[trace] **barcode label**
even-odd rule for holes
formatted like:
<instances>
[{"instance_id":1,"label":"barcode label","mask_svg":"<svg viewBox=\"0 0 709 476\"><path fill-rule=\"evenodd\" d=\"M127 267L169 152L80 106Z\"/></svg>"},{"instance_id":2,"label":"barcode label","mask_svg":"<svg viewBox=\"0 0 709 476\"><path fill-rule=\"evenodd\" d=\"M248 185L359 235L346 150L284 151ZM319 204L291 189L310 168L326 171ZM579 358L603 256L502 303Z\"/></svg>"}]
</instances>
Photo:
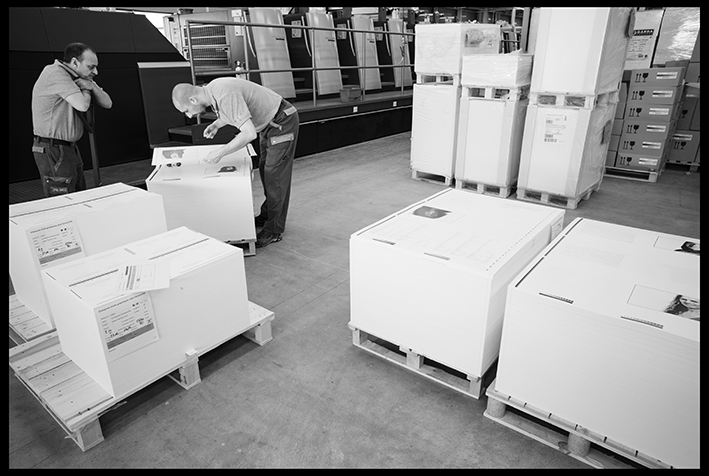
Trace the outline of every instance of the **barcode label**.
<instances>
[{"instance_id":1,"label":"barcode label","mask_svg":"<svg viewBox=\"0 0 709 476\"><path fill-rule=\"evenodd\" d=\"M558 140L551 134L545 134L544 137L544 142L558 142Z\"/></svg>"}]
</instances>

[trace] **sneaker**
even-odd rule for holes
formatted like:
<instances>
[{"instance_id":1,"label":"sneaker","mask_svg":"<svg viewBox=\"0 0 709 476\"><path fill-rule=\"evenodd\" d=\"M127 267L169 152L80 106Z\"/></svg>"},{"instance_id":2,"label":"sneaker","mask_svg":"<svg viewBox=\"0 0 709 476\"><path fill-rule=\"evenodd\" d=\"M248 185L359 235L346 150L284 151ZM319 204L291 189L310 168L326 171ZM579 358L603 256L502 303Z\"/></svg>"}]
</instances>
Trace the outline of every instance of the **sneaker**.
<instances>
[{"instance_id":1,"label":"sneaker","mask_svg":"<svg viewBox=\"0 0 709 476\"><path fill-rule=\"evenodd\" d=\"M282 234L272 234L263 230L257 235L256 246L258 248L264 247L272 243L279 242L282 238Z\"/></svg>"},{"instance_id":2,"label":"sneaker","mask_svg":"<svg viewBox=\"0 0 709 476\"><path fill-rule=\"evenodd\" d=\"M262 215L259 215L255 217L255 226L258 227L263 227L265 224L267 220L267 218Z\"/></svg>"}]
</instances>

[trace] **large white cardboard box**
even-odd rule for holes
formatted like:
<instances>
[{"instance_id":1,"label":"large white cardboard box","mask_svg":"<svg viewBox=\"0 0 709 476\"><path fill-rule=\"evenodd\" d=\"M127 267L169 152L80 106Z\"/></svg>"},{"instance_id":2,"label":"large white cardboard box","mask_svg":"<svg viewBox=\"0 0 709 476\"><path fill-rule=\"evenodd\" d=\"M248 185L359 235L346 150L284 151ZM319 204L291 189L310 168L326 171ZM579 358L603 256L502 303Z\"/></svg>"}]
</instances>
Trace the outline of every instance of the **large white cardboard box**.
<instances>
[{"instance_id":1,"label":"large white cardboard box","mask_svg":"<svg viewBox=\"0 0 709 476\"><path fill-rule=\"evenodd\" d=\"M256 234L255 230L252 188L252 160L249 146L224 157L217 164L207 164L201 160L210 152L221 147L221 145L184 146L153 149L153 163L155 168L146 181L147 190L159 194L163 197L168 230L184 226L220 240L240 242L255 240Z\"/></svg>"},{"instance_id":2,"label":"large white cardboard box","mask_svg":"<svg viewBox=\"0 0 709 476\"><path fill-rule=\"evenodd\" d=\"M55 311L56 326L63 353L115 398L121 399L185 364L191 354L201 355L247 329L250 323L243 253L241 249L184 227L180 227L140 241L46 270L43 274L48 297ZM151 290L120 292L118 276L123 271L148 284L166 270L169 276L169 286Z\"/></svg>"},{"instance_id":3,"label":"large white cardboard box","mask_svg":"<svg viewBox=\"0 0 709 476\"><path fill-rule=\"evenodd\" d=\"M700 280L699 240L581 218L577 218L511 282L508 289L495 389L535 408L671 466L699 468L700 455L700 329L699 314Z\"/></svg>"},{"instance_id":4,"label":"large white cardboard box","mask_svg":"<svg viewBox=\"0 0 709 476\"><path fill-rule=\"evenodd\" d=\"M539 21L534 56L534 67L532 71L531 88L532 92L545 92L568 93L591 95L617 90L621 81L629 37L632 33L633 7L540 7L539 12Z\"/></svg>"},{"instance_id":5,"label":"large white cardboard box","mask_svg":"<svg viewBox=\"0 0 709 476\"><path fill-rule=\"evenodd\" d=\"M9 273L18 299L29 309L54 329L53 313L47 301L41 273L42 269L114 248L121 245L167 231L166 219L161 196L123 183L116 183L69 194L9 205Z\"/></svg>"},{"instance_id":6,"label":"large white cardboard box","mask_svg":"<svg viewBox=\"0 0 709 476\"><path fill-rule=\"evenodd\" d=\"M455 165L455 179L503 187L509 186L517 181L524 125L529 99L523 99L518 101L481 99L463 96L460 103L459 124Z\"/></svg>"},{"instance_id":7,"label":"large white cardboard box","mask_svg":"<svg viewBox=\"0 0 709 476\"><path fill-rule=\"evenodd\" d=\"M475 378L481 377L497 358L507 286L513 277L542 250L563 227L564 210L556 208L467 192L450 188L412 205L352 234L350 240L351 327L411 350L432 360Z\"/></svg>"},{"instance_id":8,"label":"large white cardboard box","mask_svg":"<svg viewBox=\"0 0 709 476\"><path fill-rule=\"evenodd\" d=\"M413 110L411 140L411 168L417 171L452 178L454 174L454 164L458 126L458 116L461 92L461 87L448 84L413 84Z\"/></svg>"},{"instance_id":9,"label":"large white cardboard box","mask_svg":"<svg viewBox=\"0 0 709 476\"><path fill-rule=\"evenodd\" d=\"M590 109L528 105L525 121L519 170L518 188L561 195L570 198L577 197L602 180L607 153L615 115L615 104L608 104Z\"/></svg>"},{"instance_id":10,"label":"large white cardboard box","mask_svg":"<svg viewBox=\"0 0 709 476\"><path fill-rule=\"evenodd\" d=\"M422 74L438 74L461 75L462 57L477 54L499 54L501 36L499 24L449 23L426 24L419 23L415 26L416 44L415 49L414 72Z\"/></svg>"}]
</instances>

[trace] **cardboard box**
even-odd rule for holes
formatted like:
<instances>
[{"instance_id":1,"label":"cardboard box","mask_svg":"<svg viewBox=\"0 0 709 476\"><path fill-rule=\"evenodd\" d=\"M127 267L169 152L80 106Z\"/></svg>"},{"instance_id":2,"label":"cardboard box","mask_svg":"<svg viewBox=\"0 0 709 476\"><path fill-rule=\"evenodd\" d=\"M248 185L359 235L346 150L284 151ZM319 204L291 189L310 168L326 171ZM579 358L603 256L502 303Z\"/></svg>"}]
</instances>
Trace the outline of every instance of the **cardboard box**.
<instances>
[{"instance_id":1,"label":"cardboard box","mask_svg":"<svg viewBox=\"0 0 709 476\"><path fill-rule=\"evenodd\" d=\"M528 99L516 101L480 99L461 96L460 114L455 163L455 178L472 182L495 186L506 187L516 183L519 171L519 160Z\"/></svg>"},{"instance_id":2,"label":"cardboard box","mask_svg":"<svg viewBox=\"0 0 709 476\"><path fill-rule=\"evenodd\" d=\"M663 141L668 140L676 127L676 123L672 122L663 122L661 121L655 122L642 119L629 119L624 119L621 134L625 136L629 139L633 139L637 141L647 140L656 141Z\"/></svg>"},{"instance_id":3,"label":"cardboard box","mask_svg":"<svg viewBox=\"0 0 709 476\"><path fill-rule=\"evenodd\" d=\"M700 141L700 135L699 131L683 130L676 130L672 137L671 146L667 160L675 162L688 163L694 162L698 154Z\"/></svg>"},{"instance_id":4,"label":"cardboard box","mask_svg":"<svg viewBox=\"0 0 709 476\"><path fill-rule=\"evenodd\" d=\"M617 155L617 151L615 150L608 150L605 163L606 167L611 167L615 166L616 159Z\"/></svg>"},{"instance_id":5,"label":"cardboard box","mask_svg":"<svg viewBox=\"0 0 709 476\"><path fill-rule=\"evenodd\" d=\"M672 104L678 101L682 95L684 90L684 86L667 87L637 84L635 84L630 87L628 94L628 100L637 101L638 103L655 104Z\"/></svg>"},{"instance_id":6,"label":"cardboard box","mask_svg":"<svg viewBox=\"0 0 709 476\"><path fill-rule=\"evenodd\" d=\"M520 201L510 200L448 188L389 216L352 234L350 238L350 326L413 351L474 378L483 376L497 358L507 287L510 281L563 227L564 210Z\"/></svg>"},{"instance_id":7,"label":"cardboard box","mask_svg":"<svg viewBox=\"0 0 709 476\"><path fill-rule=\"evenodd\" d=\"M223 241L250 241L256 238L252 189L251 183L252 179L250 147L246 148L224 157L216 164L208 164L201 161L210 151L218 149L222 145L210 146L185 146L161 148L155 148L153 152L153 163L155 169L146 180L147 189L162 196L164 205L168 229L174 229L183 226Z\"/></svg>"},{"instance_id":8,"label":"cardboard box","mask_svg":"<svg viewBox=\"0 0 709 476\"><path fill-rule=\"evenodd\" d=\"M63 195L10 205L9 210L9 273L18 299L52 328L54 328L53 312L47 300L41 273L44 269L91 255L143 238L165 232L167 227L162 197L133 186L117 183Z\"/></svg>"},{"instance_id":9,"label":"cardboard box","mask_svg":"<svg viewBox=\"0 0 709 476\"><path fill-rule=\"evenodd\" d=\"M627 153L622 151L618 151L616 159L615 166L620 168L633 169L652 172L657 172L663 169L666 159L666 154L669 149L666 149L665 155L660 157L637 153Z\"/></svg>"},{"instance_id":10,"label":"cardboard box","mask_svg":"<svg viewBox=\"0 0 709 476\"><path fill-rule=\"evenodd\" d=\"M698 102L691 120L690 128L688 129L695 131L699 131L700 129L700 103Z\"/></svg>"},{"instance_id":11,"label":"cardboard box","mask_svg":"<svg viewBox=\"0 0 709 476\"><path fill-rule=\"evenodd\" d=\"M625 111L625 105L628 99L628 84L625 82L621 82L619 89L619 97L618 102L616 106L615 119L623 119Z\"/></svg>"},{"instance_id":12,"label":"cardboard box","mask_svg":"<svg viewBox=\"0 0 709 476\"><path fill-rule=\"evenodd\" d=\"M677 120L677 128L686 130L691 128L691 122L694 114L696 110L699 106L699 96L691 96L688 94L685 98L680 108L679 112L679 116Z\"/></svg>"},{"instance_id":13,"label":"cardboard box","mask_svg":"<svg viewBox=\"0 0 709 476\"><path fill-rule=\"evenodd\" d=\"M250 323L243 254L242 250L186 228L183 227L44 271L44 279L48 297L55 312L56 326L63 353L118 401L185 364L193 354L200 355L246 330ZM148 280L164 271L169 277L169 287L120 293L117 276L127 265L136 266L135 276Z\"/></svg>"},{"instance_id":14,"label":"cardboard box","mask_svg":"<svg viewBox=\"0 0 709 476\"><path fill-rule=\"evenodd\" d=\"M462 66L462 58L469 55L480 54L499 54L501 35L499 25L491 24L451 23L438 23L432 24L416 23L415 28L416 45L415 49L414 72L421 74L437 74L460 75Z\"/></svg>"},{"instance_id":15,"label":"cardboard box","mask_svg":"<svg viewBox=\"0 0 709 476\"><path fill-rule=\"evenodd\" d=\"M520 161L518 188L561 195L565 197L574 198L585 192L602 179L614 118L614 103L590 109L582 109L528 105Z\"/></svg>"},{"instance_id":16,"label":"cardboard box","mask_svg":"<svg viewBox=\"0 0 709 476\"><path fill-rule=\"evenodd\" d=\"M670 122L676 120L679 112L681 102L676 102L672 104L646 104L645 102L629 100L626 104L624 121L635 119L638 119L655 122Z\"/></svg>"},{"instance_id":17,"label":"cardboard box","mask_svg":"<svg viewBox=\"0 0 709 476\"><path fill-rule=\"evenodd\" d=\"M631 88L635 85L669 87L674 87L682 85L685 78L686 69L682 67L654 67L656 68L633 69L630 73L628 78L629 88Z\"/></svg>"},{"instance_id":18,"label":"cardboard box","mask_svg":"<svg viewBox=\"0 0 709 476\"><path fill-rule=\"evenodd\" d=\"M411 168L416 171L452 178L454 174L454 163L457 145L457 137L461 87L447 84L413 84L413 104L411 156Z\"/></svg>"},{"instance_id":19,"label":"cardboard box","mask_svg":"<svg viewBox=\"0 0 709 476\"><path fill-rule=\"evenodd\" d=\"M624 120L619 118L615 117L613 121L612 128L612 135L621 135L623 131L623 128Z\"/></svg>"},{"instance_id":20,"label":"cardboard box","mask_svg":"<svg viewBox=\"0 0 709 476\"><path fill-rule=\"evenodd\" d=\"M667 139L658 140L644 139L640 139L633 135L624 134L620 138L619 144L617 149L619 153L624 155L629 154L633 155L637 154L648 157L661 157L667 153L672 146L672 141Z\"/></svg>"},{"instance_id":21,"label":"cardboard box","mask_svg":"<svg viewBox=\"0 0 709 476\"><path fill-rule=\"evenodd\" d=\"M693 49L692 55L689 62L698 63L700 62L700 31L697 31L697 35L695 45Z\"/></svg>"},{"instance_id":22,"label":"cardboard box","mask_svg":"<svg viewBox=\"0 0 709 476\"><path fill-rule=\"evenodd\" d=\"M624 70L630 70L644 68L649 68L651 65L664 13L664 9L654 9L635 12L633 32L628 44L624 66Z\"/></svg>"},{"instance_id":23,"label":"cardboard box","mask_svg":"<svg viewBox=\"0 0 709 476\"><path fill-rule=\"evenodd\" d=\"M618 151L621 137L622 136L618 135L612 134L608 149L610 151Z\"/></svg>"},{"instance_id":24,"label":"cardboard box","mask_svg":"<svg viewBox=\"0 0 709 476\"><path fill-rule=\"evenodd\" d=\"M700 260L691 243L698 249L700 240L576 217L509 285L495 386L495 390L571 424L675 468L699 468L700 448L700 317L681 315L680 306L673 306L679 296L699 299L700 288Z\"/></svg>"},{"instance_id":25,"label":"cardboard box","mask_svg":"<svg viewBox=\"0 0 709 476\"><path fill-rule=\"evenodd\" d=\"M693 82L700 83L700 62L695 62L697 63L692 62L687 69L685 80L688 82Z\"/></svg>"},{"instance_id":26,"label":"cardboard box","mask_svg":"<svg viewBox=\"0 0 709 476\"><path fill-rule=\"evenodd\" d=\"M461 85L466 86L479 86L508 87L512 88L531 84L533 54L510 53L508 54L480 54L464 56L462 62Z\"/></svg>"},{"instance_id":27,"label":"cardboard box","mask_svg":"<svg viewBox=\"0 0 709 476\"><path fill-rule=\"evenodd\" d=\"M629 39L629 26L632 16L632 9L628 7L540 7L539 12L539 22L534 55L534 67L532 73L531 92L550 92L592 95L617 90L620 82L625 61L625 53Z\"/></svg>"}]
</instances>

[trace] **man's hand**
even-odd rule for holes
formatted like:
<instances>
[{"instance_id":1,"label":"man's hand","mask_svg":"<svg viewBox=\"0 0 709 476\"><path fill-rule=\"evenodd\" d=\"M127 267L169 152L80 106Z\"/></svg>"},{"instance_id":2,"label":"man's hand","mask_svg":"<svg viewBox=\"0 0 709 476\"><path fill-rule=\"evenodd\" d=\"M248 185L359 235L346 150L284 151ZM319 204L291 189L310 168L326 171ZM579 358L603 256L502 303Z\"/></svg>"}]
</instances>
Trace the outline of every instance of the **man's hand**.
<instances>
[{"instance_id":1,"label":"man's hand","mask_svg":"<svg viewBox=\"0 0 709 476\"><path fill-rule=\"evenodd\" d=\"M207 163L218 163L221 159L222 157L220 153L221 149L221 148L211 152L205 157L201 160Z\"/></svg>"},{"instance_id":2,"label":"man's hand","mask_svg":"<svg viewBox=\"0 0 709 476\"><path fill-rule=\"evenodd\" d=\"M82 78L78 78L74 80L75 84L82 90L92 91L94 87L94 82L90 80Z\"/></svg>"},{"instance_id":3,"label":"man's hand","mask_svg":"<svg viewBox=\"0 0 709 476\"><path fill-rule=\"evenodd\" d=\"M211 123L204 129L203 136L208 139L213 139L220 127L219 126L217 122L217 121Z\"/></svg>"}]
</instances>

